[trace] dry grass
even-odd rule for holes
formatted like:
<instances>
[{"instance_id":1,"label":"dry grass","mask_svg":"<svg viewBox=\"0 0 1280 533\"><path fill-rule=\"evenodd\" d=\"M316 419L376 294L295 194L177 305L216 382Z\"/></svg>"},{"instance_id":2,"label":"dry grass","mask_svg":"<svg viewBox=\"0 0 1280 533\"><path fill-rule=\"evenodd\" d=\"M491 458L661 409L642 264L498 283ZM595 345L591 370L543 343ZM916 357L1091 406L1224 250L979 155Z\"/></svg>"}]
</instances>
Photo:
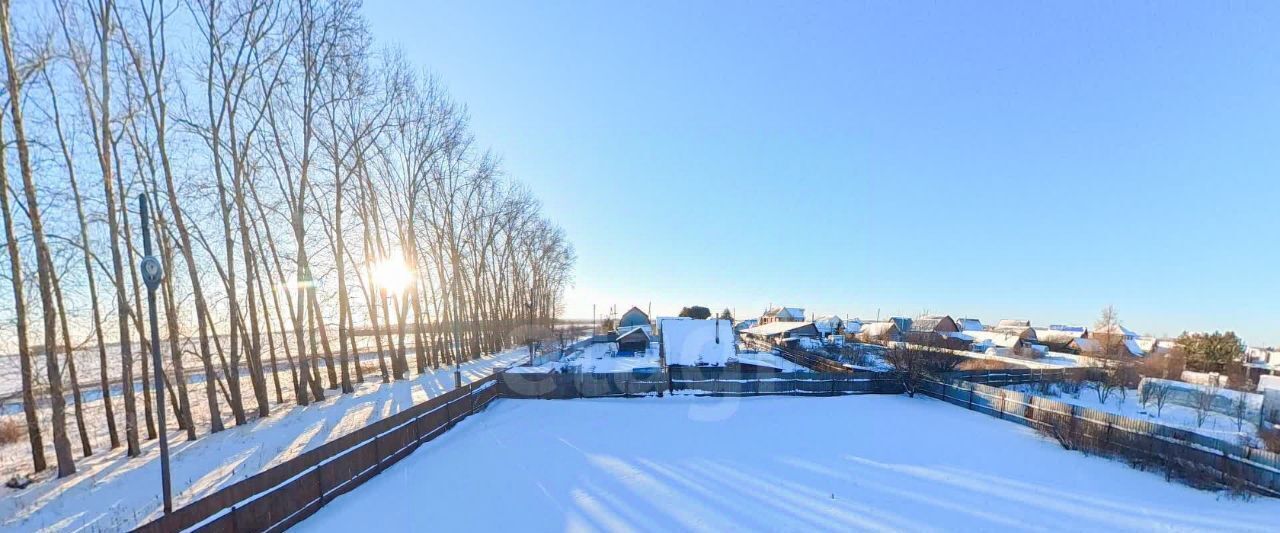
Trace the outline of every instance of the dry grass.
<instances>
[{"instance_id":1,"label":"dry grass","mask_svg":"<svg viewBox=\"0 0 1280 533\"><path fill-rule=\"evenodd\" d=\"M26 437L26 429L24 424L16 417L7 417L0 420L0 445L15 443Z\"/></svg>"},{"instance_id":2,"label":"dry grass","mask_svg":"<svg viewBox=\"0 0 1280 533\"><path fill-rule=\"evenodd\" d=\"M1259 435L1265 447L1268 451L1280 453L1280 428L1260 428Z\"/></svg>"}]
</instances>

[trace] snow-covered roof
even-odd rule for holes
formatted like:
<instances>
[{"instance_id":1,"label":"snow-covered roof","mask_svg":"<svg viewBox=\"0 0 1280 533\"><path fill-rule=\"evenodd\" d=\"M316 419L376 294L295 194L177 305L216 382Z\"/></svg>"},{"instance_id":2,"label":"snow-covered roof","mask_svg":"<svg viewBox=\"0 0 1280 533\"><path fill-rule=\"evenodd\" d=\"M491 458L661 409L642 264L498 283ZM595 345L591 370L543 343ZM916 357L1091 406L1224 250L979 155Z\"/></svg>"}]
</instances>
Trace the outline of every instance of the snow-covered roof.
<instances>
[{"instance_id":1,"label":"snow-covered roof","mask_svg":"<svg viewBox=\"0 0 1280 533\"><path fill-rule=\"evenodd\" d=\"M950 316L940 315L922 316L911 320L910 331L917 332L932 332L937 331L941 324L951 321Z\"/></svg>"},{"instance_id":2,"label":"snow-covered roof","mask_svg":"<svg viewBox=\"0 0 1280 533\"><path fill-rule=\"evenodd\" d=\"M1140 337L1133 340L1146 354L1165 354L1170 353L1173 349L1177 347L1177 341L1172 339L1160 339L1153 337Z\"/></svg>"},{"instance_id":3,"label":"snow-covered roof","mask_svg":"<svg viewBox=\"0 0 1280 533\"><path fill-rule=\"evenodd\" d=\"M1083 333L1087 331L1086 327L1078 326L1062 325L1058 324L1050 325L1048 329L1057 331L1072 332L1078 332Z\"/></svg>"},{"instance_id":4,"label":"snow-covered roof","mask_svg":"<svg viewBox=\"0 0 1280 533\"><path fill-rule=\"evenodd\" d=\"M834 332L842 326L844 322L839 316L833 315L826 315L815 319L814 323L820 332L826 334Z\"/></svg>"},{"instance_id":5,"label":"snow-covered roof","mask_svg":"<svg viewBox=\"0 0 1280 533\"><path fill-rule=\"evenodd\" d=\"M948 332L942 334L946 337L966 342L971 342L975 340L974 337L963 332Z\"/></svg>"},{"instance_id":6,"label":"snow-covered roof","mask_svg":"<svg viewBox=\"0 0 1280 533\"><path fill-rule=\"evenodd\" d=\"M1047 343L1065 345L1078 338L1080 338L1084 335L1084 331L1071 331L1040 328L1034 328L1034 330L1037 340Z\"/></svg>"},{"instance_id":7,"label":"snow-covered roof","mask_svg":"<svg viewBox=\"0 0 1280 533\"><path fill-rule=\"evenodd\" d=\"M776 335L802 328L813 326L811 322L774 322L757 326L744 330L742 333L759 336L769 336Z\"/></svg>"},{"instance_id":8,"label":"snow-covered roof","mask_svg":"<svg viewBox=\"0 0 1280 533\"><path fill-rule=\"evenodd\" d=\"M983 331L985 328L979 319L971 318L961 318L956 321L958 328L962 331Z\"/></svg>"},{"instance_id":9,"label":"snow-covered roof","mask_svg":"<svg viewBox=\"0 0 1280 533\"><path fill-rule=\"evenodd\" d=\"M1095 329L1090 335L1116 335L1131 339L1139 336L1138 334L1118 324L1114 324L1105 328Z\"/></svg>"},{"instance_id":10,"label":"snow-covered roof","mask_svg":"<svg viewBox=\"0 0 1280 533\"><path fill-rule=\"evenodd\" d=\"M983 344L993 345L999 347L1010 348L1018 346L1022 338L1017 335L995 331L966 331L965 334L969 336L977 342Z\"/></svg>"},{"instance_id":11,"label":"snow-covered roof","mask_svg":"<svg viewBox=\"0 0 1280 533\"><path fill-rule=\"evenodd\" d=\"M1002 326L998 325L992 329L992 331L1004 334L1017 336L1027 340L1038 340L1036 330L1028 326Z\"/></svg>"},{"instance_id":12,"label":"snow-covered roof","mask_svg":"<svg viewBox=\"0 0 1280 533\"><path fill-rule=\"evenodd\" d=\"M1126 348L1131 355L1138 356L1142 356L1146 355L1146 351L1132 338L1124 338L1124 344Z\"/></svg>"},{"instance_id":13,"label":"snow-covered roof","mask_svg":"<svg viewBox=\"0 0 1280 533\"><path fill-rule=\"evenodd\" d=\"M767 310L762 316L766 318L771 318L775 317L783 320L802 321L804 320L804 308L786 307L776 307Z\"/></svg>"},{"instance_id":14,"label":"snow-covered roof","mask_svg":"<svg viewBox=\"0 0 1280 533\"><path fill-rule=\"evenodd\" d=\"M619 329L616 341L621 342L624 338L631 337L636 337L643 338L647 343L649 337L645 327L637 326Z\"/></svg>"},{"instance_id":15,"label":"snow-covered roof","mask_svg":"<svg viewBox=\"0 0 1280 533\"><path fill-rule=\"evenodd\" d=\"M870 337L876 337L884 335L897 328L896 323L891 321L882 321L880 322L869 322L861 324L860 334L865 334Z\"/></svg>"},{"instance_id":16,"label":"snow-covered roof","mask_svg":"<svg viewBox=\"0 0 1280 533\"><path fill-rule=\"evenodd\" d=\"M732 330L732 323L727 320L709 319L707 320L669 321L663 325L662 342L667 364L692 366L700 364L723 365L735 352L736 338Z\"/></svg>"},{"instance_id":17,"label":"snow-covered roof","mask_svg":"<svg viewBox=\"0 0 1280 533\"><path fill-rule=\"evenodd\" d=\"M1031 327L1031 323L1029 320L1013 319L1002 319L997 323L996 327L1016 327L1027 328Z\"/></svg>"},{"instance_id":18,"label":"snow-covered roof","mask_svg":"<svg viewBox=\"0 0 1280 533\"><path fill-rule=\"evenodd\" d=\"M1077 338L1071 341L1080 352L1101 352L1101 344L1093 339L1080 337L1082 338Z\"/></svg>"}]
</instances>

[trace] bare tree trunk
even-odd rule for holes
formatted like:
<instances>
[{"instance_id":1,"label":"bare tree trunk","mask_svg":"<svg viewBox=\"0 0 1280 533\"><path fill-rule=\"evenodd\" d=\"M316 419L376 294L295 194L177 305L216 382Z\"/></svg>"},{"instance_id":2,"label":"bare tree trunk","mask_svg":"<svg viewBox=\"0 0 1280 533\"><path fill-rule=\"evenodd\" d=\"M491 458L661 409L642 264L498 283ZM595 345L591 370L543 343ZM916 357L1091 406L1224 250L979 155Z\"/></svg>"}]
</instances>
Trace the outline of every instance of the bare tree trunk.
<instances>
[{"instance_id":1,"label":"bare tree trunk","mask_svg":"<svg viewBox=\"0 0 1280 533\"><path fill-rule=\"evenodd\" d=\"M62 342L74 400L74 414L84 457L92 456L92 448L86 427L83 410L83 398L79 384L74 355L74 348L70 339L68 323L66 315L65 303L61 288L61 281L57 273L52 273L58 316L61 328Z\"/></svg>"},{"instance_id":2,"label":"bare tree trunk","mask_svg":"<svg viewBox=\"0 0 1280 533\"><path fill-rule=\"evenodd\" d=\"M54 348L57 344L56 333L56 319L53 301L51 276L53 269L52 259L47 246L35 186L24 122L22 116L20 82L10 29L9 0L0 0L0 40L3 45L7 75L8 98L26 199L32 234L36 250L42 314L44 326L44 346L51 404L54 448L59 478L74 474L75 469L65 425L65 400L62 395L59 365Z\"/></svg>"},{"instance_id":3,"label":"bare tree trunk","mask_svg":"<svg viewBox=\"0 0 1280 533\"><path fill-rule=\"evenodd\" d=\"M3 137L3 110L0 108L0 211L3 215L5 234L5 240L10 266L10 279L14 302L24 415L27 427L27 434L31 450L34 470L38 472L47 468L44 446L37 414L34 390L34 373L28 335L27 317L23 283L22 262L14 225L8 194L9 188L6 159L7 149ZM7 28L8 23L7 1L1 14L5 17L0 22Z\"/></svg>"},{"instance_id":4,"label":"bare tree trunk","mask_svg":"<svg viewBox=\"0 0 1280 533\"><path fill-rule=\"evenodd\" d=\"M80 192L72 155L61 126L61 117L56 90L46 74L45 80L48 87L53 112L55 129L66 167L76 209L80 242L84 264L91 307L95 341L99 357L99 383L111 447L113 449L120 446L111 394L106 348L103 336L103 323L99 304L95 270L93 266L93 254L88 236L88 225L85 213L83 198Z\"/></svg>"}]
</instances>

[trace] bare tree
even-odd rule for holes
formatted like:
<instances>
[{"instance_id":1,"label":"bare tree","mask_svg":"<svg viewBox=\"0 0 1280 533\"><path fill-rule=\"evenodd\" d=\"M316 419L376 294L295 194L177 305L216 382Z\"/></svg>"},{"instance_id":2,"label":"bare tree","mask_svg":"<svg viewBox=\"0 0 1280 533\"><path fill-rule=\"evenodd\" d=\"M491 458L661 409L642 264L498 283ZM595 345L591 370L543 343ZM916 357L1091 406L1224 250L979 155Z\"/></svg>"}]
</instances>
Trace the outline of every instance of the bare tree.
<instances>
[{"instance_id":1,"label":"bare tree","mask_svg":"<svg viewBox=\"0 0 1280 533\"><path fill-rule=\"evenodd\" d=\"M1211 413L1213 404L1217 397L1219 392L1219 386L1216 379L1207 384L1196 387L1192 397L1197 425L1197 427L1201 427Z\"/></svg>"},{"instance_id":2,"label":"bare tree","mask_svg":"<svg viewBox=\"0 0 1280 533\"><path fill-rule=\"evenodd\" d=\"M61 374L56 352L57 340L56 311L54 307L52 273L54 267L46 240L36 189L22 109L22 77L18 70L17 60L10 28L10 8L8 0L0 0L0 42L3 46L9 102L9 112L19 159L19 165L36 254L41 307L44 331L44 345L51 409L53 441L59 478L75 473L75 466L66 432L65 417L65 401L61 387Z\"/></svg>"}]
</instances>

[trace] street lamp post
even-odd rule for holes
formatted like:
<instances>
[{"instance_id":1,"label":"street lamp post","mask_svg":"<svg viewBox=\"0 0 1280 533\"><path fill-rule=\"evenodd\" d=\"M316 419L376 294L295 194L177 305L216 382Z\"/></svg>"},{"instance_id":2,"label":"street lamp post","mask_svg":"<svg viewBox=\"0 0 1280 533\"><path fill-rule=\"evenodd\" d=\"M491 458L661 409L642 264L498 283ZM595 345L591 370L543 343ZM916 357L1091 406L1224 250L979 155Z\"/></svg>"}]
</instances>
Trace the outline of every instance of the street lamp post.
<instances>
[{"instance_id":1,"label":"street lamp post","mask_svg":"<svg viewBox=\"0 0 1280 533\"><path fill-rule=\"evenodd\" d=\"M139 203L144 256L140 264L141 274L147 289L149 312L151 352L155 384L163 383L164 375L161 364L156 298L156 291L164 275L164 267L160 260L152 255L151 240L149 222L148 205L145 194L139 194ZM164 514L172 513L171 486L165 403L165 387L156 386L159 428L162 491ZM185 386L184 382L176 386Z\"/></svg>"}]
</instances>

